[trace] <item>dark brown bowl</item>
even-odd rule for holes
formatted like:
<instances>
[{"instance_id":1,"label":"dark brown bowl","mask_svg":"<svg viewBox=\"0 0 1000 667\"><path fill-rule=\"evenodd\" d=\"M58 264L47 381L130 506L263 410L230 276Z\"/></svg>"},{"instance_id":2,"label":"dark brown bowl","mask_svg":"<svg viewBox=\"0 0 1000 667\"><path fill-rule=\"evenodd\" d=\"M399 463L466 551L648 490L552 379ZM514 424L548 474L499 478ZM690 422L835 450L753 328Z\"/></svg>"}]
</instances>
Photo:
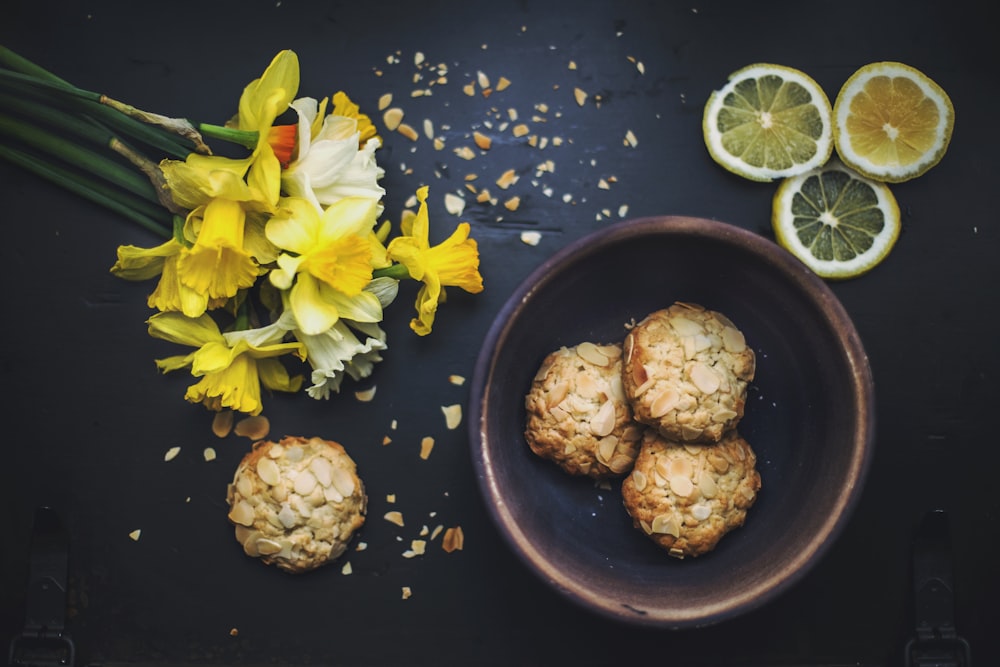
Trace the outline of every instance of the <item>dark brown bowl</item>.
<instances>
[{"instance_id":1,"label":"dark brown bowl","mask_svg":"<svg viewBox=\"0 0 1000 667\"><path fill-rule=\"evenodd\" d=\"M867 356L851 320L827 285L786 251L760 235L721 222L687 217L654 217L617 223L565 247L531 274L503 305L486 337L473 375L469 425L475 471L496 525L515 553L545 582L581 606L615 619L642 625L675 628L709 625L754 609L786 590L816 563L842 529L861 492L871 457L874 429L874 391ZM525 420L524 396L545 354L583 341L608 342L624 339L625 324L676 301L694 302L724 313L742 330L757 356L757 371L739 430L756 451L763 487L743 526L725 536L714 551L698 558L675 560L634 527L622 506L618 481L605 491L587 479L572 477L530 452L523 435Z\"/></svg>"}]
</instances>

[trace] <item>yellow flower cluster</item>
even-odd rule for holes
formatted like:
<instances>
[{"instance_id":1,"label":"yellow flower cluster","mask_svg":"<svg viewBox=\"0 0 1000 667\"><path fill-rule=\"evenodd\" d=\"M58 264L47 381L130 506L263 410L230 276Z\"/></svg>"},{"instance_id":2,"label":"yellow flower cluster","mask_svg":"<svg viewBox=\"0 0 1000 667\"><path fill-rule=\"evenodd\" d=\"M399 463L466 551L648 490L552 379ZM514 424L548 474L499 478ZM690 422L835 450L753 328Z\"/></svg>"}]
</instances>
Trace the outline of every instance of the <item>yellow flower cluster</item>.
<instances>
[{"instance_id":1,"label":"yellow flower cluster","mask_svg":"<svg viewBox=\"0 0 1000 667\"><path fill-rule=\"evenodd\" d=\"M390 223L381 223L384 173L374 156L381 143L373 124L342 91L332 96L333 110L327 115L328 99L298 98L299 68L296 53L286 50L278 53L262 75L244 88L237 114L227 126L257 137L247 156L238 158L192 153L184 160L163 160L159 166L174 204L188 213L170 240L152 249L121 245L112 273L129 280L159 280L147 303L158 312L147 321L151 336L195 348L190 354L156 360L162 372L187 369L198 381L188 388L185 399L217 411L229 409L254 415L262 411L261 388L294 393L304 385L302 376L291 376L281 360L287 354L307 362L312 371L307 393L317 399L338 391L345 374L356 380L369 376L387 346L385 332L379 327L385 308L395 299L401 279L421 281L411 328L419 335L429 334L446 286L455 286L473 294L482 291L478 249L465 222L442 244L430 246L426 186L417 191L419 210L402 221L400 235L390 240ZM299 122L275 126L276 120L291 109Z\"/></svg>"}]
</instances>

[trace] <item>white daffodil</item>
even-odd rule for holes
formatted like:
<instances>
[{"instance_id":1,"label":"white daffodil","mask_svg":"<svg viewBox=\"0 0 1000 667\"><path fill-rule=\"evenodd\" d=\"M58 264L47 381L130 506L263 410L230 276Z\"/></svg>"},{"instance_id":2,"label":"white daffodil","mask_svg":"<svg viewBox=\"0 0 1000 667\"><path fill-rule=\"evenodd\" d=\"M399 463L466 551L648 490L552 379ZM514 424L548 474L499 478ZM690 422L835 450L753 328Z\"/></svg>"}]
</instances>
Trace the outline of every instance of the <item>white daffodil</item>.
<instances>
[{"instance_id":1,"label":"white daffodil","mask_svg":"<svg viewBox=\"0 0 1000 667\"><path fill-rule=\"evenodd\" d=\"M363 146L359 145L361 135L356 118L329 114L319 122L321 107L317 100L308 97L295 100L289 105L298 113L298 156L282 171L281 180L283 190L290 196L306 198L320 210L345 197L356 196L370 198L380 202L377 213L381 216L382 208L381 200L386 191L378 183L385 171L376 163L375 152L381 145L377 137L369 138Z\"/></svg>"}]
</instances>

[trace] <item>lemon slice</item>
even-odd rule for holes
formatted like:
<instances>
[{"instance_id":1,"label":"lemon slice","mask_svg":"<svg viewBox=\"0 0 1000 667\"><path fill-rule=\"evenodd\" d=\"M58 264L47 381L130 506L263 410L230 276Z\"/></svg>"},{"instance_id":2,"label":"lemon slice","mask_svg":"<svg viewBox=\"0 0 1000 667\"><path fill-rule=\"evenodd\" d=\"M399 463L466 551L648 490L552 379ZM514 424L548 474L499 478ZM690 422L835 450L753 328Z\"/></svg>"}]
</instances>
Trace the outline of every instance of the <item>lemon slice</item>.
<instances>
[{"instance_id":1,"label":"lemon slice","mask_svg":"<svg viewBox=\"0 0 1000 667\"><path fill-rule=\"evenodd\" d=\"M901 224L899 207L888 185L863 177L834 159L823 167L787 179L780 184L773 200L772 224L778 243L798 258L821 277L838 280L856 277L872 269L888 255L899 235Z\"/></svg>"},{"instance_id":2,"label":"lemon slice","mask_svg":"<svg viewBox=\"0 0 1000 667\"><path fill-rule=\"evenodd\" d=\"M835 148L843 162L869 178L890 182L901 182L920 176L941 160L950 141L954 123L954 108L950 99L940 86L917 69L898 62L877 62L862 67L845 82L834 103Z\"/></svg>"},{"instance_id":3,"label":"lemon slice","mask_svg":"<svg viewBox=\"0 0 1000 667\"><path fill-rule=\"evenodd\" d=\"M800 174L822 165L828 160L833 151L831 104L825 92L811 77L793 68L770 64L753 64L731 74L727 84L710 95L705 107L703 119L704 139L711 157L729 171L754 181L770 181Z\"/></svg>"}]
</instances>

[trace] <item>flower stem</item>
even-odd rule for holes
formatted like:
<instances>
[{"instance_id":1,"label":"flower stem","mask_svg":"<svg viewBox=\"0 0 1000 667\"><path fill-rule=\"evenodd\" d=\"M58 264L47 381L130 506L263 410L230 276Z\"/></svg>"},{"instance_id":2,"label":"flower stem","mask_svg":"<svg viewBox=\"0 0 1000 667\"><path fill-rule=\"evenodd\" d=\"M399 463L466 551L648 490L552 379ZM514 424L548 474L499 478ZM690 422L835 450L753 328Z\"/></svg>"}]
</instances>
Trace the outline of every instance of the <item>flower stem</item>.
<instances>
[{"instance_id":1,"label":"flower stem","mask_svg":"<svg viewBox=\"0 0 1000 667\"><path fill-rule=\"evenodd\" d=\"M240 130L211 124L201 123L197 127L204 136L230 142L244 147L251 150L256 148L260 132L247 130Z\"/></svg>"},{"instance_id":2,"label":"flower stem","mask_svg":"<svg viewBox=\"0 0 1000 667\"><path fill-rule=\"evenodd\" d=\"M386 277L390 277L399 280L407 279L411 277L405 265L397 263L385 268L377 268L373 270L373 278Z\"/></svg>"},{"instance_id":3,"label":"flower stem","mask_svg":"<svg viewBox=\"0 0 1000 667\"><path fill-rule=\"evenodd\" d=\"M0 132L72 164L77 165L91 173L109 181L136 195L158 202L157 194L152 184L135 172L103 156L71 142L65 141L56 136L30 124L0 113Z\"/></svg>"},{"instance_id":4,"label":"flower stem","mask_svg":"<svg viewBox=\"0 0 1000 667\"><path fill-rule=\"evenodd\" d=\"M172 232L166 225L170 219L161 217L165 212L160 209L155 210L160 214L162 222L137 210L142 207L142 200L127 202L124 193L114 191L105 184L69 171L61 167L43 161L26 153L0 145L0 156L14 164L50 181L67 190L105 207L125 217L164 238L171 238Z\"/></svg>"},{"instance_id":5,"label":"flower stem","mask_svg":"<svg viewBox=\"0 0 1000 667\"><path fill-rule=\"evenodd\" d=\"M93 120L99 121L116 129L126 135L158 149L173 157L182 159L195 150L195 145L181 139L175 135L156 126L148 125L101 102L102 95L83 90L62 82L41 79L22 73L0 68L0 86L21 96L27 95L37 98L41 98L48 104L72 109Z\"/></svg>"}]
</instances>

